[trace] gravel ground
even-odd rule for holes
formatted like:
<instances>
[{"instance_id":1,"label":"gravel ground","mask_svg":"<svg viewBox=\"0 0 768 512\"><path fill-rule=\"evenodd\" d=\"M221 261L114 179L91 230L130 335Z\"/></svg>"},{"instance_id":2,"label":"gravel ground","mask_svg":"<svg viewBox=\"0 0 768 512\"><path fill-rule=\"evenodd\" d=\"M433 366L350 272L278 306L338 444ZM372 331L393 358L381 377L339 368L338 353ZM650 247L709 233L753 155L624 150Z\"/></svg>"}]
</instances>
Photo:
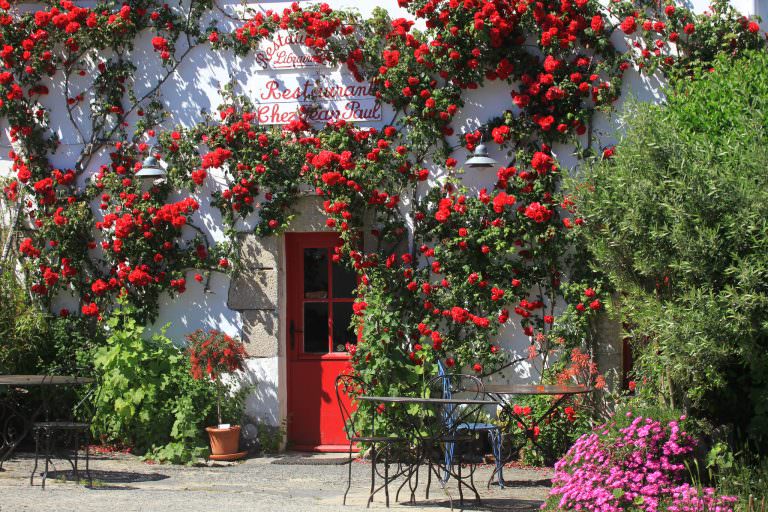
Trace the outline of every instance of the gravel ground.
<instances>
[{"instance_id":1,"label":"gravel ground","mask_svg":"<svg viewBox=\"0 0 768 512\"><path fill-rule=\"evenodd\" d=\"M21 454L5 464L8 471L0 472L0 512L44 511L49 512L88 511L149 512L246 511L347 511L364 509L367 497L366 487L369 483L370 464L360 461L353 462L353 482L346 507L342 506L342 497L346 485L347 465L272 464L275 458L262 457L225 465L191 467L148 464L131 455L97 455L92 460L93 488L75 484L67 462L57 461L43 491L37 476L32 487L28 482L33 465L33 457ZM479 467L475 477L484 503L478 507L465 500L465 509L481 510L535 511L546 496L551 474L550 470L505 468L505 478L512 488L499 489L495 486L486 490L485 483L492 472L490 467ZM401 493L401 503L394 503L395 484L391 486L392 508L435 511L450 510L450 501L433 480L429 501L424 496L425 470L421 477L415 504L408 504ZM378 493L370 510L385 510L383 493ZM454 510L461 510L456 487L449 484L447 491L454 499ZM292 462L301 456L286 454Z\"/></svg>"}]
</instances>

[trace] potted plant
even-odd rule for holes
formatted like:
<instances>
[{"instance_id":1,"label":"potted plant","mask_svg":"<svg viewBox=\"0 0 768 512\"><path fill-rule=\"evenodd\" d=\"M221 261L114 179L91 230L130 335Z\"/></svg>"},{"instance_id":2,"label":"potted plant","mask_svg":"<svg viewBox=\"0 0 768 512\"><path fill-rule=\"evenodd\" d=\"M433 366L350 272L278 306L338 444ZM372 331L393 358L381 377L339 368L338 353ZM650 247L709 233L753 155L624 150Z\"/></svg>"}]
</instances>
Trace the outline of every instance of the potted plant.
<instances>
[{"instance_id":1,"label":"potted plant","mask_svg":"<svg viewBox=\"0 0 768 512\"><path fill-rule=\"evenodd\" d=\"M205 428L209 435L211 450L210 458L214 460L235 460L243 457L248 452L239 450L240 426L222 423L221 402L229 386L222 381L223 374L243 370L246 354L244 345L239 340L221 332L214 330L206 331L198 330L187 336L192 377L197 380L209 379L215 384L217 401L216 405L218 425Z\"/></svg>"}]
</instances>

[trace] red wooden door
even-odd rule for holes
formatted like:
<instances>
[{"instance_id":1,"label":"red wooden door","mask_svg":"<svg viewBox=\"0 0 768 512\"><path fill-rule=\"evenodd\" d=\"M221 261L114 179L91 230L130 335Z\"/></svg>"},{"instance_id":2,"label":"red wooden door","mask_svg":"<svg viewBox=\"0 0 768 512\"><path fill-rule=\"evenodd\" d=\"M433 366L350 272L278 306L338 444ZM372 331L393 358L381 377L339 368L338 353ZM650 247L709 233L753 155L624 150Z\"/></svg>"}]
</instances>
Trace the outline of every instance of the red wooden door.
<instances>
[{"instance_id":1,"label":"red wooden door","mask_svg":"<svg viewBox=\"0 0 768 512\"><path fill-rule=\"evenodd\" d=\"M349 368L349 356L345 349L347 343L355 344L357 339L350 325L356 280L355 273L332 261L333 248L340 241L336 233L286 233L288 366L288 440L290 449L309 451L347 451L348 445L336 397L335 378Z\"/></svg>"}]
</instances>

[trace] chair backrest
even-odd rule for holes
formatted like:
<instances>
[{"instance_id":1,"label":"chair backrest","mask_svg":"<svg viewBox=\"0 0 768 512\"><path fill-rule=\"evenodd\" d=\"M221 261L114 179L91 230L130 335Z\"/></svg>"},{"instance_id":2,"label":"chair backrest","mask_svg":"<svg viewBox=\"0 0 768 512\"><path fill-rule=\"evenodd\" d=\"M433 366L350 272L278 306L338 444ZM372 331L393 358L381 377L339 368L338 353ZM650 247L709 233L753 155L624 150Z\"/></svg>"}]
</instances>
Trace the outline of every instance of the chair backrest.
<instances>
[{"instance_id":1,"label":"chair backrest","mask_svg":"<svg viewBox=\"0 0 768 512\"><path fill-rule=\"evenodd\" d=\"M448 399L455 398L479 399L483 392L483 386L481 381L475 376L464 374L439 374L428 381L427 385L431 397Z\"/></svg>"},{"instance_id":2,"label":"chair backrest","mask_svg":"<svg viewBox=\"0 0 768 512\"><path fill-rule=\"evenodd\" d=\"M475 376L463 374L451 374L445 373L442 363L438 360L438 375L429 380L427 386L431 397L448 399L455 398L479 399L483 392L483 386L481 381ZM446 404L442 409L443 420L448 427L452 426L459 420L461 411L456 405L450 404Z\"/></svg>"},{"instance_id":3,"label":"chair backrest","mask_svg":"<svg viewBox=\"0 0 768 512\"><path fill-rule=\"evenodd\" d=\"M88 385L85 392L80 400L76 403L72 409L72 418L77 421L91 423L96 414L96 404L100 398L102 387L97 379L94 382Z\"/></svg>"},{"instance_id":4,"label":"chair backrest","mask_svg":"<svg viewBox=\"0 0 768 512\"><path fill-rule=\"evenodd\" d=\"M342 374L337 377L335 383L337 403L338 402L347 438L351 440L356 434L354 423L351 416L355 409L353 406L354 400L357 396L365 394L366 390L365 382L360 377L346 374Z\"/></svg>"}]
</instances>

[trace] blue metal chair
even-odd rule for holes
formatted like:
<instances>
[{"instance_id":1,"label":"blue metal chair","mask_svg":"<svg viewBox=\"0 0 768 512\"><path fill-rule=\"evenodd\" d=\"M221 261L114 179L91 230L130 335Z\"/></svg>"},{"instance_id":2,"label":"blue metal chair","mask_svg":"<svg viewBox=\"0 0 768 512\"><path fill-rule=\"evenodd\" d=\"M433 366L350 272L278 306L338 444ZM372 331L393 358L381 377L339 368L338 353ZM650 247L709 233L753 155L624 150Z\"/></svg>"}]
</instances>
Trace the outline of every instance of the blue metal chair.
<instances>
[{"instance_id":1,"label":"blue metal chair","mask_svg":"<svg viewBox=\"0 0 768 512\"><path fill-rule=\"evenodd\" d=\"M488 423L476 423L463 423L457 426L457 430L464 429L476 432L486 430L495 459L496 467L494 474L496 475L498 484L500 488L504 488L503 468L504 464L502 457L502 436L501 431L498 426ZM450 467L455 453L455 443L447 443L444 454L446 468ZM443 398L452 398L452 388L450 379L442 378ZM442 361L438 360L438 377L445 377L446 373ZM446 482L448 478L448 471L445 470L443 476L442 483ZM452 416L448 410L448 415L446 419L450 422ZM488 483L488 488L492 482L493 474Z\"/></svg>"}]
</instances>

